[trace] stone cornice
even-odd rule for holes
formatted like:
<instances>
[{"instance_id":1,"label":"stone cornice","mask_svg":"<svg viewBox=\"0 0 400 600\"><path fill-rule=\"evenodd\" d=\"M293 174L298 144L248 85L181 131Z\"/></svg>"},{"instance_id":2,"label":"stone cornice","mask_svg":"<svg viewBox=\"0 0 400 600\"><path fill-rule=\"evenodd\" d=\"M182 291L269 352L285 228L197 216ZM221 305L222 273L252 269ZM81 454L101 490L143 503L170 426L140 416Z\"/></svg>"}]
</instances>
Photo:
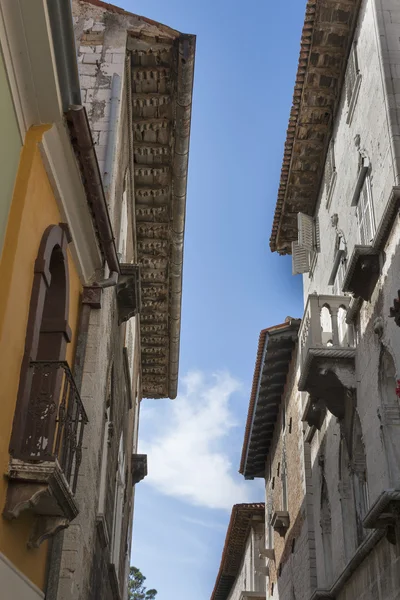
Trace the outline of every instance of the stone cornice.
<instances>
[{"instance_id":1,"label":"stone cornice","mask_svg":"<svg viewBox=\"0 0 400 600\"><path fill-rule=\"evenodd\" d=\"M182 278L187 178L195 46L195 36L176 33L176 38L157 46L157 39L148 34L139 38L129 30L128 43L132 73L134 177L137 251L137 261L141 269L141 288L142 308L140 316L140 331L142 355L142 380L143 396L153 398L176 397L177 391L181 311Z\"/></svg>"},{"instance_id":2,"label":"stone cornice","mask_svg":"<svg viewBox=\"0 0 400 600\"><path fill-rule=\"evenodd\" d=\"M136 250L135 262L140 268L140 293L142 304L139 320L141 350L142 396L149 398L176 398L177 392L181 314L183 254L190 131L196 39L195 35L185 34L162 24L129 12L101 0L81 0L81 4L91 4L90 11L95 18L122 32L126 32L126 47L125 74L131 172L130 176L134 202L132 214L133 244Z\"/></svg>"},{"instance_id":3,"label":"stone cornice","mask_svg":"<svg viewBox=\"0 0 400 600\"><path fill-rule=\"evenodd\" d=\"M284 155L278 194L270 241L270 249L284 255L291 252L291 242L297 240L297 212L302 212L312 215L315 211L322 171L336 111L342 88L347 59L353 36L360 4L360 0L308 0L304 25L301 40L300 54L293 99L284 151Z\"/></svg>"}]
</instances>

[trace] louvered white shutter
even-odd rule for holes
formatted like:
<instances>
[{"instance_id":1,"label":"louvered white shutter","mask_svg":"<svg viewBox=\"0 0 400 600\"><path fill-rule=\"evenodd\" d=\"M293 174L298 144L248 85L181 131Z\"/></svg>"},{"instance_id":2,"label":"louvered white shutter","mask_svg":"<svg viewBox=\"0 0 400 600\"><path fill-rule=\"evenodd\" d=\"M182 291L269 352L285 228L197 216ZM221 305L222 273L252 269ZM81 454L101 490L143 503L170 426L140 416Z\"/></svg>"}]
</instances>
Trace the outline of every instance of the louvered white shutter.
<instances>
[{"instance_id":1,"label":"louvered white shutter","mask_svg":"<svg viewBox=\"0 0 400 600\"><path fill-rule=\"evenodd\" d=\"M293 275L305 273L310 270L310 261L311 251L304 247L305 246L300 246L298 242L292 242L292 271Z\"/></svg>"},{"instance_id":2,"label":"louvered white shutter","mask_svg":"<svg viewBox=\"0 0 400 600\"><path fill-rule=\"evenodd\" d=\"M313 251L314 247L314 221L312 217L303 213L299 212L298 215L298 245L309 251Z\"/></svg>"},{"instance_id":3,"label":"louvered white shutter","mask_svg":"<svg viewBox=\"0 0 400 600\"><path fill-rule=\"evenodd\" d=\"M320 252L320 231L319 220L317 216L314 223L314 247L316 252Z\"/></svg>"}]
</instances>

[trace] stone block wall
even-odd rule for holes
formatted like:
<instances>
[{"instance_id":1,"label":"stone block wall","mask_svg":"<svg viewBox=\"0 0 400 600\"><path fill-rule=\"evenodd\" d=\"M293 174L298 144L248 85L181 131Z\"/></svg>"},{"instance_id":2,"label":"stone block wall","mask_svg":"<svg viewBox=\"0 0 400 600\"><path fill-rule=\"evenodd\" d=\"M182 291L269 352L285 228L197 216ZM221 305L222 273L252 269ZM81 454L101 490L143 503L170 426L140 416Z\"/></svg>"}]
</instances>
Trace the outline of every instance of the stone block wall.
<instances>
[{"instance_id":1,"label":"stone block wall","mask_svg":"<svg viewBox=\"0 0 400 600\"><path fill-rule=\"evenodd\" d=\"M331 215L338 214L338 228L343 231L347 247L347 253L350 258L355 244L360 244L355 205L351 206L354 190L356 185L360 156L356 143L358 136L360 149L367 154L371 163L371 184L376 226L378 225L385 209L395 182L394 173L394 166L391 158L390 133L385 106L385 90L382 78L382 66L379 56L379 42L377 38L375 11L375 0L363 0L355 36L361 83L352 118L348 124L349 108L344 85L333 129L334 150L336 173L336 180L328 207L328 189L322 180L316 214L321 232L320 247L314 268L303 276L305 304L309 294L316 291L320 294L332 294L332 287L328 283L333 266L335 252L336 232L331 223Z\"/></svg>"},{"instance_id":2,"label":"stone block wall","mask_svg":"<svg viewBox=\"0 0 400 600\"><path fill-rule=\"evenodd\" d=\"M338 228L343 232L347 246L347 256L351 256L354 245L360 243L355 208L351 206L360 158L358 146L371 162L371 185L376 227L380 223L392 195L399 183L398 153L400 96L397 89L400 57L400 5L394 0L363 0L361 7L355 37L361 82L353 116L349 120L346 93L344 88L333 130L336 176L335 186L329 201L326 187L322 181L316 215L322 232L321 245L314 268L303 277L305 302L310 293L333 294L333 289L328 284L335 253L336 230L331 225L331 215L338 214ZM393 387L389 401L384 396L381 379L385 377L382 356L388 352L393 360L397 379L400 372L400 331L388 314L399 289L400 255L399 241L400 225L396 210L380 259L380 275L370 301L363 303L354 324L357 342L355 365L356 395L356 410L360 420L367 473L367 511L386 488L400 488L399 465L394 469L391 461L400 459L399 454L389 452L388 438L400 441L400 407ZM315 533L317 585L321 589L328 589L339 581L357 552L353 550L349 553L349 531L354 525L346 514L346 497L353 502L353 493L343 488L341 457L341 441L345 433L343 426L328 411L323 426L313 437L310 448L311 479L314 499L312 509ZM384 537L354 569L348 582L336 588L335 597L345 600L357 597L367 600L399 597L399 584L397 580L398 558L395 547ZM332 534L332 568L327 572L322 531L323 512L321 508L323 480L329 497ZM371 533L365 529L364 537Z\"/></svg>"},{"instance_id":3,"label":"stone block wall","mask_svg":"<svg viewBox=\"0 0 400 600\"><path fill-rule=\"evenodd\" d=\"M312 510L311 511L313 492L311 478L311 468L309 448L303 444L304 427L302 421L302 406L301 395L297 390L298 371L297 366L297 352L294 350L277 420L266 467L266 547L270 547L271 543L268 532L268 524L274 510L283 510L282 497L282 470L286 461L287 496L290 525L284 536L272 530L272 546L275 551L275 560L267 561L270 571L266 596L268 600L309 598L316 586L315 547L315 539Z\"/></svg>"},{"instance_id":4,"label":"stone block wall","mask_svg":"<svg viewBox=\"0 0 400 600\"><path fill-rule=\"evenodd\" d=\"M60 576L56 593L51 600L110 600L127 598L125 581L130 557L133 503L133 488L131 468L132 451L136 449L140 397L139 362L140 358L139 341L134 317L129 324L118 325L115 288L105 288L102 297L102 309L91 309L81 394L90 421L85 432L82 462L77 490L80 513L72 525L63 535ZM100 8L78 0L74 0L73 9L82 95L90 123L98 161L105 188L111 222L117 247L120 228L123 191L128 180L128 210L127 261L134 261L135 253L132 211L134 195L129 175L131 166L129 149L130 139L125 72L126 42L126 28L121 27L117 17ZM115 565L119 586L118 592L110 570L116 477L119 444L122 433L124 441L125 465L125 491L119 564ZM105 519L110 539L107 546L99 533L98 520L98 507L106 408L110 392L110 375L113 366L114 384L112 392L112 434L108 450ZM123 352L125 346L127 350L131 385L131 395L128 390ZM113 141L111 172L106 174L107 145ZM111 119L112 89L116 92L115 104L115 120ZM107 269L98 275L98 280L108 276ZM117 77L117 85L113 87L113 78Z\"/></svg>"}]
</instances>

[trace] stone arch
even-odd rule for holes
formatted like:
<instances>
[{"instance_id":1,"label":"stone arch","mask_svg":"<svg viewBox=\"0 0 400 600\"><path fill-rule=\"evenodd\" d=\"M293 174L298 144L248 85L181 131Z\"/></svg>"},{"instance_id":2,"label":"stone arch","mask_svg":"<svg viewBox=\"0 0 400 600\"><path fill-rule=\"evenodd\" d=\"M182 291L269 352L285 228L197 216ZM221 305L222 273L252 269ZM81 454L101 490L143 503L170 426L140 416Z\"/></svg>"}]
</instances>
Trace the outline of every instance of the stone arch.
<instances>
[{"instance_id":1,"label":"stone arch","mask_svg":"<svg viewBox=\"0 0 400 600\"><path fill-rule=\"evenodd\" d=\"M320 314L320 318L321 334L322 344L325 346L331 346L333 342L333 332L332 315L330 307L328 304L324 304L321 309Z\"/></svg>"},{"instance_id":2,"label":"stone arch","mask_svg":"<svg viewBox=\"0 0 400 600\"><path fill-rule=\"evenodd\" d=\"M381 403L381 422L383 441L388 471L389 483L389 487L397 488L400 487L400 406L399 399L396 394L397 380L396 366L392 355L388 349L382 345L379 363L379 392Z\"/></svg>"},{"instance_id":3,"label":"stone arch","mask_svg":"<svg viewBox=\"0 0 400 600\"><path fill-rule=\"evenodd\" d=\"M40 389L43 384L43 372L32 368L32 363L39 361L65 361L67 345L71 340L71 331L68 324L69 306L69 278L67 248L69 240L69 232L65 225L50 225L44 232L34 266L34 274L27 325L24 353L21 365L20 380L10 446L10 454L17 458L31 459L36 457L35 451L32 456L32 449L35 445L41 460L51 456L53 439L55 432L56 406L43 405L40 401ZM56 398L61 384L61 372L53 370L53 375L46 374L47 386L51 386L51 392L47 391L47 397ZM32 424L41 422L40 432L35 430ZM27 450L26 443L29 438L31 450ZM47 447L42 447L45 439ZM38 418L32 420L33 415Z\"/></svg>"}]
</instances>

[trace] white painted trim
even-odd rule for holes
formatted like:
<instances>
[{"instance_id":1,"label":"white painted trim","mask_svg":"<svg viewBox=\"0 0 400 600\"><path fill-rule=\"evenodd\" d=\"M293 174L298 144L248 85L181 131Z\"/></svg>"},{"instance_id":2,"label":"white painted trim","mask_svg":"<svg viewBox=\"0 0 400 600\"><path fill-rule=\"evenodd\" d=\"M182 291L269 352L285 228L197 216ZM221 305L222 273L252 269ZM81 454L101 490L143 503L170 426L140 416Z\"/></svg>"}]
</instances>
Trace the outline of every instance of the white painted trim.
<instances>
[{"instance_id":1,"label":"white painted trim","mask_svg":"<svg viewBox=\"0 0 400 600\"><path fill-rule=\"evenodd\" d=\"M60 120L62 115L62 106L49 19L45 0L1 0L0 40L5 56L14 102L19 119L22 137L32 125L56 122Z\"/></svg>"},{"instance_id":2,"label":"white painted trim","mask_svg":"<svg viewBox=\"0 0 400 600\"><path fill-rule=\"evenodd\" d=\"M96 270L102 267L101 253L98 246L95 232L79 170L66 127L63 123L59 123L46 132L40 145L45 166L62 216L69 225L73 241L70 246L81 278L84 284L91 282Z\"/></svg>"},{"instance_id":3,"label":"white painted trim","mask_svg":"<svg viewBox=\"0 0 400 600\"><path fill-rule=\"evenodd\" d=\"M0 3L0 44L8 79L10 89L21 138L21 145L23 145L26 129L23 111L15 74L12 57L7 37L2 5Z\"/></svg>"},{"instance_id":4,"label":"white painted trim","mask_svg":"<svg viewBox=\"0 0 400 600\"><path fill-rule=\"evenodd\" d=\"M0 567L1 597L5 600L43 600L45 597L44 593L35 585L21 572L0 552Z\"/></svg>"}]
</instances>

